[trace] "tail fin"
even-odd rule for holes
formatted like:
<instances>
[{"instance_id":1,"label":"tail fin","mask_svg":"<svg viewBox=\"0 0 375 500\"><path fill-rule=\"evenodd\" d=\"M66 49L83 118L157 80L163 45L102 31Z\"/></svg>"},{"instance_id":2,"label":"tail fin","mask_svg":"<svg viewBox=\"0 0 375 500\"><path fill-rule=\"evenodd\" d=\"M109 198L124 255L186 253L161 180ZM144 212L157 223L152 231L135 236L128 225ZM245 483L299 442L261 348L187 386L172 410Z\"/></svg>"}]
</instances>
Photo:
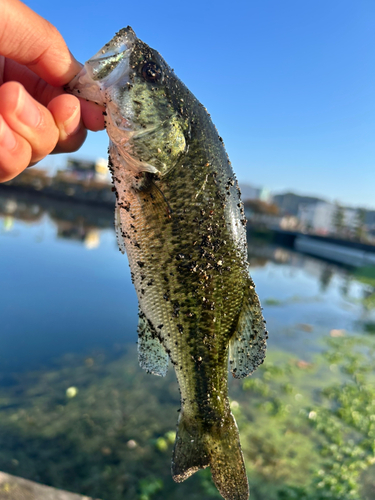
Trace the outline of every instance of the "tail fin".
<instances>
[{"instance_id":1,"label":"tail fin","mask_svg":"<svg viewBox=\"0 0 375 500\"><path fill-rule=\"evenodd\" d=\"M172 460L172 477L177 482L182 482L200 469L210 466L213 480L220 493L225 500L247 500L249 496L249 490L245 467L241 450L237 426L232 413L225 416L223 425L206 430L198 420L185 416L182 409L180 416L177 435Z\"/></svg>"},{"instance_id":2,"label":"tail fin","mask_svg":"<svg viewBox=\"0 0 375 500\"><path fill-rule=\"evenodd\" d=\"M181 408L178 424L178 428L172 458L172 474L174 481L179 482L183 481L202 468L206 468L210 463L210 458L206 450L206 446L201 427L197 421L192 418L188 418Z\"/></svg>"}]
</instances>

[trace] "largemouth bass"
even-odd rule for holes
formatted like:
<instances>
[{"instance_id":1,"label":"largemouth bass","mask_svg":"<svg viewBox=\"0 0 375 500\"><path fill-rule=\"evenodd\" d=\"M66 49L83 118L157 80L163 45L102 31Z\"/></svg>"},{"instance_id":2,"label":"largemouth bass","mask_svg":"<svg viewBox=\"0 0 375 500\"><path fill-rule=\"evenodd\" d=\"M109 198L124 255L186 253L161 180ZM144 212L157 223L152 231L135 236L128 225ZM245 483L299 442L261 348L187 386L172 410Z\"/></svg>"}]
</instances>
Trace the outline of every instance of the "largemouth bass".
<instances>
[{"instance_id":1,"label":"largemouth bass","mask_svg":"<svg viewBox=\"0 0 375 500\"><path fill-rule=\"evenodd\" d=\"M248 268L244 210L240 198L240 191L222 141L206 110L179 79L158 53L136 37L134 31L129 27L118 32L84 67L69 86L70 90L80 96L104 106L106 127L110 139L109 156L116 197L115 224L120 251L127 252L133 280L139 300L138 350L140 365L149 372L158 375L166 375L169 360L174 366L181 394L181 406L172 461L172 474L175 481L183 481L199 469L210 466L215 485L226 500L246 500L249 494L247 478L236 424L230 409L227 384L228 358L232 374L239 379L250 374L264 360L267 335L259 301Z\"/></svg>"}]
</instances>

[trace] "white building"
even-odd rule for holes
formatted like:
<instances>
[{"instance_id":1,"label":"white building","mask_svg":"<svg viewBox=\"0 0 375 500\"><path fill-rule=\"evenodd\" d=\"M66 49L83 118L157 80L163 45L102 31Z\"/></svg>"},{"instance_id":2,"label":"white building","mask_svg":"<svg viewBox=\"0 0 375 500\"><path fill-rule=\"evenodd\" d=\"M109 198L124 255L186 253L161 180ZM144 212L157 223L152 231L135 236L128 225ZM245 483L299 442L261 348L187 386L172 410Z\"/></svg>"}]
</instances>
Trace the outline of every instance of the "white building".
<instances>
[{"instance_id":1,"label":"white building","mask_svg":"<svg viewBox=\"0 0 375 500\"><path fill-rule=\"evenodd\" d=\"M333 217L337 206L327 202L317 202L310 204L300 204L298 210L298 218L305 229L313 231L320 234L324 234L333 233L335 229L333 223Z\"/></svg>"},{"instance_id":2,"label":"white building","mask_svg":"<svg viewBox=\"0 0 375 500\"><path fill-rule=\"evenodd\" d=\"M332 234L336 232L335 223L335 214L338 208L338 205L322 201L311 204L301 204L298 209L298 219L300 220L301 224L306 230L310 230L318 234ZM341 207L343 219L342 224L349 231L355 229L357 218L357 210L349 208Z\"/></svg>"},{"instance_id":3,"label":"white building","mask_svg":"<svg viewBox=\"0 0 375 500\"><path fill-rule=\"evenodd\" d=\"M242 184L242 182L239 186L241 191L241 197L243 201L253 199L261 200L267 203L272 203L272 197L270 191L265 187L255 187L248 184Z\"/></svg>"}]
</instances>

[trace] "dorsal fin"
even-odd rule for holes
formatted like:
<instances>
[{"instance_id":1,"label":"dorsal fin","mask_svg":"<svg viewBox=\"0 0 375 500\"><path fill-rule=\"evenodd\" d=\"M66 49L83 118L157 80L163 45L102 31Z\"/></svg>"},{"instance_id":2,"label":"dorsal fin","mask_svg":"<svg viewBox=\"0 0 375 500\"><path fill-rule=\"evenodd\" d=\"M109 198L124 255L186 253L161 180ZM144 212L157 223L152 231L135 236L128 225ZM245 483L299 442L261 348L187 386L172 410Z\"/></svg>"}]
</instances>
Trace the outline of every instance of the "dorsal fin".
<instances>
[{"instance_id":1,"label":"dorsal fin","mask_svg":"<svg viewBox=\"0 0 375 500\"><path fill-rule=\"evenodd\" d=\"M168 363L169 357L157 336L156 331L148 320L143 312L139 309L138 336L138 354L140 366L148 372L160 376L165 376L168 369Z\"/></svg>"},{"instance_id":2,"label":"dorsal fin","mask_svg":"<svg viewBox=\"0 0 375 500\"><path fill-rule=\"evenodd\" d=\"M265 357L267 333L258 296L255 291L255 286L251 278L249 277L248 287L244 297L244 301L238 322L237 329L230 342L229 347L230 370L235 378L242 378L252 373L263 361Z\"/></svg>"}]
</instances>

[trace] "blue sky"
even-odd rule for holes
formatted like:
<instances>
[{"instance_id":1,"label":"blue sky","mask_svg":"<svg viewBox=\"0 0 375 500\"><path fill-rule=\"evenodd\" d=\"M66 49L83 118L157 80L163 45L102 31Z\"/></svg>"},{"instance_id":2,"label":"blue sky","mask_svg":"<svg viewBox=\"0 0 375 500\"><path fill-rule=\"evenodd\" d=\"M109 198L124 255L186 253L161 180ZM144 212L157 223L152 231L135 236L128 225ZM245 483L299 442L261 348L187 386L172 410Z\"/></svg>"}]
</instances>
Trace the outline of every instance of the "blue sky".
<instances>
[{"instance_id":1,"label":"blue sky","mask_svg":"<svg viewBox=\"0 0 375 500\"><path fill-rule=\"evenodd\" d=\"M317 195L349 205L358 205L375 208L375 0L256 0L224 2L220 0L212 1L112 1L67 0L57 3L45 0L26 0L28 5L55 25L63 35L75 57L83 62L93 55L122 27L131 25L139 37L161 53L177 74L207 108L224 140L238 178L242 182L265 186L275 192L290 190L305 194ZM105 132L91 135L76 156L87 158L106 156L107 140ZM47 158L43 163L56 167L65 162L64 156Z\"/></svg>"}]
</instances>

